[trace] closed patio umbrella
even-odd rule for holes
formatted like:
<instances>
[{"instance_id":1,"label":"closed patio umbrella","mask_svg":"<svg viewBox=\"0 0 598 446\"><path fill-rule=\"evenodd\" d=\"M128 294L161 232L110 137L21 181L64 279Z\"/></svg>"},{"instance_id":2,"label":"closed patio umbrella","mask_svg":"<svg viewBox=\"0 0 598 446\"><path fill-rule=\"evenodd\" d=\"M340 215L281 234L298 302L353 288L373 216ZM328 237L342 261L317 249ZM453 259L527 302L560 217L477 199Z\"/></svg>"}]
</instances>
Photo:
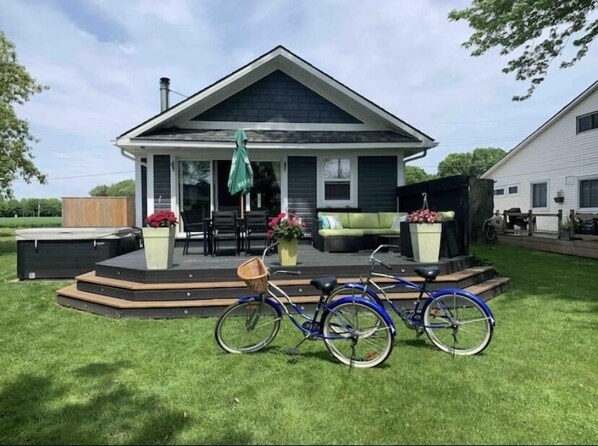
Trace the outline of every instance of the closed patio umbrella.
<instances>
[{"instance_id":1,"label":"closed patio umbrella","mask_svg":"<svg viewBox=\"0 0 598 446\"><path fill-rule=\"evenodd\" d=\"M238 129L235 134L235 139L236 147L233 153L230 171L228 181L228 189L230 194L234 195L241 192L241 217L243 217L244 209L243 199L244 195L248 193L253 184L253 173L245 144L246 144L247 138L243 129Z\"/></svg>"}]
</instances>

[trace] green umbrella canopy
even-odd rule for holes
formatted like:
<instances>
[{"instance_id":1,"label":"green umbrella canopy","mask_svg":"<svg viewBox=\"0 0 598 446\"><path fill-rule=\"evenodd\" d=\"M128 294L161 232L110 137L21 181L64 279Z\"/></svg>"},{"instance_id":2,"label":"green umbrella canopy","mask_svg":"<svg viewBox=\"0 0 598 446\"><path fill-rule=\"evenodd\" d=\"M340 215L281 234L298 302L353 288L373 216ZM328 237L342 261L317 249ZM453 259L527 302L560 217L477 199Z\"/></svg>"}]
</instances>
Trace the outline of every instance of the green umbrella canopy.
<instances>
[{"instance_id":1,"label":"green umbrella canopy","mask_svg":"<svg viewBox=\"0 0 598 446\"><path fill-rule=\"evenodd\" d=\"M238 129L235 134L235 139L236 147L233 153L232 161L228 181L228 189L230 194L233 195L242 192L243 195L248 193L253 184L253 173L245 145L247 138L243 129Z\"/></svg>"}]
</instances>

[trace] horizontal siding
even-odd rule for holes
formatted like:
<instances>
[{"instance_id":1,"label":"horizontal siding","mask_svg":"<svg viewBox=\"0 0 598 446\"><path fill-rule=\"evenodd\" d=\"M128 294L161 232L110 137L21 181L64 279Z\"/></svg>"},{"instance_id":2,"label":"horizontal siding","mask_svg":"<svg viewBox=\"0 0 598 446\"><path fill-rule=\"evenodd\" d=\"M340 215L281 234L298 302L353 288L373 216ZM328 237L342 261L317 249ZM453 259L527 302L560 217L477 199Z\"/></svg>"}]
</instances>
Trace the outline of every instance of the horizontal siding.
<instances>
[{"instance_id":1,"label":"horizontal siding","mask_svg":"<svg viewBox=\"0 0 598 446\"><path fill-rule=\"evenodd\" d=\"M492 177L495 182L495 189L505 187L505 196L494 196L494 209L501 212L512 207L518 207L526 213L531 208L531 183L547 181L548 185L547 209L536 211L544 213L557 213L560 208L567 215L570 209L579 210L578 193L578 181L590 176L598 177L598 129L576 134L576 117L598 111L598 89L589 96L538 136L527 146L522 149L495 172ZM556 230L556 218L540 217L537 223L539 230ZM553 200L559 190L563 190L564 202L560 204ZM508 195L508 186L519 186L519 193L515 195Z\"/></svg>"},{"instance_id":2,"label":"horizontal siding","mask_svg":"<svg viewBox=\"0 0 598 446\"><path fill-rule=\"evenodd\" d=\"M154 155L154 211L165 210L170 210L171 206L170 200L171 198L171 186L170 163L170 155Z\"/></svg>"},{"instance_id":3,"label":"horizontal siding","mask_svg":"<svg viewBox=\"0 0 598 446\"><path fill-rule=\"evenodd\" d=\"M358 207L365 212L381 212L383 211L392 212L397 210L397 199L396 195L397 181L397 158L393 156L383 156L381 157L358 157Z\"/></svg>"},{"instance_id":4,"label":"horizontal siding","mask_svg":"<svg viewBox=\"0 0 598 446\"><path fill-rule=\"evenodd\" d=\"M304 85L281 71L277 70L265 77L192 119L196 121L214 121L265 122L322 123L358 123L362 122Z\"/></svg>"},{"instance_id":5,"label":"horizontal siding","mask_svg":"<svg viewBox=\"0 0 598 446\"><path fill-rule=\"evenodd\" d=\"M306 232L312 233L313 221L315 215L317 202L317 183L316 174L317 166L316 157L288 157L288 197L289 209L295 211L306 225Z\"/></svg>"}]
</instances>

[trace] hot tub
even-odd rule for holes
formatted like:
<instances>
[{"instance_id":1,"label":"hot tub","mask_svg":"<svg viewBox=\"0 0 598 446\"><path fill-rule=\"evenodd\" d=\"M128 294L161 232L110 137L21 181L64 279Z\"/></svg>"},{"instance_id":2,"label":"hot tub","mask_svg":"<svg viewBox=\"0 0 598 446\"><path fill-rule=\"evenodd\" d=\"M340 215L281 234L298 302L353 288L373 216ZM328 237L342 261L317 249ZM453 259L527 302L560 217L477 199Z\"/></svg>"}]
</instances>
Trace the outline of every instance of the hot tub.
<instances>
[{"instance_id":1,"label":"hot tub","mask_svg":"<svg viewBox=\"0 0 598 446\"><path fill-rule=\"evenodd\" d=\"M97 262L121 255L138 249L140 245L141 232L139 228L123 227L77 228L43 228L16 230L17 252L17 275L20 280L35 279L73 278L80 274L94 270Z\"/></svg>"}]
</instances>

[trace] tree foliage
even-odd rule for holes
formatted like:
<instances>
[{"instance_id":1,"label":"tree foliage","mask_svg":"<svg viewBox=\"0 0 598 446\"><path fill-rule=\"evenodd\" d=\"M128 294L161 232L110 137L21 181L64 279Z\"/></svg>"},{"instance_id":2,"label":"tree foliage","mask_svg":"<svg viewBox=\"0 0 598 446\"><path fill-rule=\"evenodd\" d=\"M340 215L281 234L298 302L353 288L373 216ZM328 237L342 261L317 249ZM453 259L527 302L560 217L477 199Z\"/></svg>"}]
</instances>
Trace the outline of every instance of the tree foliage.
<instances>
[{"instance_id":1,"label":"tree foliage","mask_svg":"<svg viewBox=\"0 0 598 446\"><path fill-rule=\"evenodd\" d=\"M48 88L37 83L34 78L30 76L25 67L18 63L14 44L0 30L0 196L12 197L12 182L21 177L29 184L34 177L42 184L46 182L46 178L33 163L33 156L30 144L38 141L30 134L28 122L18 118L14 108L15 104L21 105L28 101L33 94L39 93Z\"/></svg>"},{"instance_id":2,"label":"tree foliage","mask_svg":"<svg viewBox=\"0 0 598 446\"><path fill-rule=\"evenodd\" d=\"M89 193L90 196L99 196L122 197L135 197L135 184L134 180L130 179L128 180L124 180L120 182L109 185L99 185L93 188Z\"/></svg>"},{"instance_id":3,"label":"tree foliage","mask_svg":"<svg viewBox=\"0 0 598 446\"><path fill-rule=\"evenodd\" d=\"M575 54L572 58L561 60L560 68L569 68L586 55L591 44L598 33L598 19L591 17L593 12L598 6L598 0L473 0L472 6L461 10L453 10L448 14L451 21L466 20L474 31L470 38L462 44L466 48L473 49L471 56L479 56L493 48L500 48L500 55L506 55L522 48L521 54L508 62L502 71L506 73L515 72L516 80L530 82L526 95L512 97L516 101L528 99L538 85L542 83L553 60L563 57L563 52L570 43L575 48Z\"/></svg>"},{"instance_id":4,"label":"tree foliage","mask_svg":"<svg viewBox=\"0 0 598 446\"><path fill-rule=\"evenodd\" d=\"M438 164L438 177L443 177L455 175L466 175L477 179L481 175L506 155L505 151L499 148L487 147L489 148L475 148L473 152L455 153L451 153L442 161Z\"/></svg>"},{"instance_id":5,"label":"tree foliage","mask_svg":"<svg viewBox=\"0 0 598 446\"><path fill-rule=\"evenodd\" d=\"M430 180L436 178L436 176L432 174L428 174L425 170L419 167L415 166L407 165L405 168L405 184L408 185Z\"/></svg>"}]
</instances>

